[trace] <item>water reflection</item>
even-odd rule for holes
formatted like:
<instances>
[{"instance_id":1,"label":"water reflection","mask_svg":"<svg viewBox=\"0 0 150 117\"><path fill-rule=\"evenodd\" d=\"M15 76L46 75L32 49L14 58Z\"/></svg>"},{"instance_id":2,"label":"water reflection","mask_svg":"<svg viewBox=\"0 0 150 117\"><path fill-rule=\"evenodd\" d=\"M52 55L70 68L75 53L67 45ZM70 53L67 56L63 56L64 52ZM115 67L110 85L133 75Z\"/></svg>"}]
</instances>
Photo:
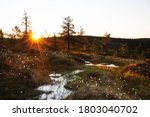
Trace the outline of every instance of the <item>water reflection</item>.
<instances>
[{"instance_id":1,"label":"water reflection","mask_svg":"<svg viewBox=\"0 0 150 117\"><path fill-rule=\"evenodd\" d=\"M40 95L39 98L39 99L44 100L59 100L64 99L72 93L72 91L67 89L64 87L67 83L67 80L72 81L70 80L74 80L74 78L77 78L77 75L75 75L81 72L83 72L83 70L76 70L74 71L73 71L69 73L64 75L57 73L49 74L50 79L53 81L51 84L43 85L39 87L38 88L39 92L40 91L44 93ZM100 64L94 64L88 61L85 61L85 65L90 66L97 66L112 67L116 68L120 67L113 64L108 64L104 63Z\"/></svg>"},{"instance_id":2,"label":"water reflection","mask_svg":"<svg viewBox=\"0 0 150 117\"><path fill-rule=\"evenodd\" d=\"M118 68L120 67L113 64L104 63L98 64L94 64L88 61L85 61L85 65L90 66L94 66L107 67Z\"/></svg>"},{"instance_id":3,"label":"water reflection","mask_svg":"<svg viewBox=\"0 0 150 117\"><path fill-rule=\"evenodd\" d=\"M39 99L44 100L60 100L65 98L71 94L72 92L72 91L65 88L64 86L66 85L67 81L67 77L69 77L71 75L75 76L77 74L83 71L84 70L76 70L70 73L65 75L59 74L54 74L56 73L50 74L49 75L50 79L54 81L53 82L52 84L45 85L41 85L43 86L38 87L38 90L43 92L44 93L39 96Z\"/></svg>"}]
</instances>

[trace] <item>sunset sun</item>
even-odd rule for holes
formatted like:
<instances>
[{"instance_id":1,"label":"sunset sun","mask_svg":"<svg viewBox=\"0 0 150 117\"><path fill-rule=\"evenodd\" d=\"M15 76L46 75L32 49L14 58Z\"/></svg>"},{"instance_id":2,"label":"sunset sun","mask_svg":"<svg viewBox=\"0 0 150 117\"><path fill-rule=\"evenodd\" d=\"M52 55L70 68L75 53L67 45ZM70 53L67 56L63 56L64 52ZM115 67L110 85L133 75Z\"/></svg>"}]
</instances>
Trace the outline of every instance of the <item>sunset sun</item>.
<instances>
[{"instance_id":1,"label":"sunset sun","mask_svg":"<svg viewBox=\"0 0 150 117\"><path fill-rule=\"evenodd\" d=\"M33 33L32 36L32 40L36 42L38 42L39 41L41 36L39 34L35 33Z\"/></svg>"}]
</instances>

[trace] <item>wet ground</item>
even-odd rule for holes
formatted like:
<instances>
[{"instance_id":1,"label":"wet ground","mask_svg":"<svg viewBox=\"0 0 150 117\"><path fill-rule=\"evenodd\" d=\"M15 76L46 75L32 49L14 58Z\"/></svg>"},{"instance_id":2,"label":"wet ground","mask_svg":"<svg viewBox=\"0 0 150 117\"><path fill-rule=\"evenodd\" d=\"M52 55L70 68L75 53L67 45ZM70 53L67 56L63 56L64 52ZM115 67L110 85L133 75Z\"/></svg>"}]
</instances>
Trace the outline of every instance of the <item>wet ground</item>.
<instances>
[{"instance_id":1,"label":"wet ground","mask_svg":"<svg viewBox=\"0 0 150 117\"><path fill-rule=\"evenodd\" d=\"M85 71L83 70L77 70L73 71L67 74L63 75L59 73L55 73L49 74L49 77L51 81L52 79L52 83L44 85L41 86L36 89L42 92L42 93L39 97L40 100L59 100L64 99L72 93L73 93L73 91L66 89L65 86L66 85L68 81L75 80L73 79L77 77L76 75L79 73ZM97 66L110 67L117 68L120 67L113 64L101 63L103 64L94 64L88 61L85 61L85 65L88 66Z\"/></svg>"},{"instance_id":2,"label":"wet ground","mask_svg":"<svg viewBox=\"0 0 150 117\"><path fill-rule=\"evenodd\" d=\"M69 79L68 77L71 76L75 78L76 77L76 73L77 74L83 71L84 70L76 70L72 72L64 75L57 73L49 74L49 78L53 81L52 82L51 84L43 85L37 88L38 90L42 92L42 93L39 97L39 99L44 100L60 100L65 98L71 94L72 92L72 91L67 89L64 87Z\"/></svg>"}]
</instances>

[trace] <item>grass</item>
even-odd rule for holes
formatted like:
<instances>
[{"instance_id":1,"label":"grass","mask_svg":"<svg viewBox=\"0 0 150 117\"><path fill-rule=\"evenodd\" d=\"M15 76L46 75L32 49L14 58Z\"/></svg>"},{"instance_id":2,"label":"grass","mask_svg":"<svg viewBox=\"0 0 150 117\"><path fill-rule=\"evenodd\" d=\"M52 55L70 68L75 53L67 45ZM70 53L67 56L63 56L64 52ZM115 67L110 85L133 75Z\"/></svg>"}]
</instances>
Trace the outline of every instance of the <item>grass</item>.
<instances>
[{"instance_id":1,"label":"grass","mask_svg":"<svg viewBox=\"0 0 150 117\"><path fill-rule=\"evenodd\" d=\"M65 53L61 52L50 52L49 54L48 52L47 59L47 63L49 71L61 73L65 73L66 71L66 73L72 71L76 69L82 68L82 66L80 62L75 60L74 60L73 56L70 55L64 52Z\"/></svg>"},{"instance_id":2,"label":"grass","mask_svg":"<svg viewBox=\"0 0 150 117\"><path fill-rule=\"evenodd\" d=\"M117 95L122 93L121 92L121 91L116 88L119 83L118 82L116 79L114 74L110 71L94 67L88 67L83 70L85 71L79 74L80 77L77 79L71 82L70 82L65 86L69 89L71 89L75 91L72 95L67 98L68 99L119 99L121 98ZM128 99L127 97L123 96L122 99Z\"/></svg>"},{"instance_id":3,"label":"grass","mask_svg":"<svg viewBox=\"0 0 150 117\"><path fill-rule=\"evenodd\" d=\"M78 99L76 100L83 99L85 100L90 99L150 99L150 64L149 60L144 62L143 60L128 59L111 56L97 55L76 51L72 51L68 52L63 50L64 51L52 51L48 49L42 53L34 52L28 52L21 49L20 40L15 41L13 40L0 40L1 44L0 49L0 81L1 79L0 86L0 99L38 99L34 97L36 97L41 93L34 89L43 84L52 83L48 75L53 72L65 74L77 69L83 69L84 71L78 74L74 80L70 80L74 76L69 76L68 82L65 87L69 89L75 92L65 99ZM102 63L107 63L114 64L119 66L119 68L97 67L88 66L83 65L85 60L89 61L95 64ZM12 46L13 43L16 46Z\"/></svg>"},{"instance_id":4,"label":"grass","mask_svg":"<svg viewBox=\"0 0 150 117\"><path fill-rule=\"evenodd\" d=\"M19 76L14 75L14 73L12 73L16 71L11 71L11 73L9 72L1 74L4 76L1 76L0 81L1 79L0 86L1 86L0 91L1 92L0 99L27 99L35 96L39 93L33 90L36 86L37 86L31 77L30 72L25 71L19 74Z\"/></svg>"},{"instance_id":5,"label":"grass","mask_svg":"<svg viewBox=\"0 0 150 117\"><path fill-rule=\"evenodd\" d=\"M80 77L73 81L68 83L66 86L66 88L73 90L75 92L66 99L82 99L86 100L93 99L150 99L150 78L134 71L129 70L125 70L129 67L134 66L135 69L139 64L142 65L146 63L140 63L132 65L127 65L127 62L125 66L119 68L119 69L103 67L86 67L82 73L78 74ZM144 68L145 70L147 69L145 68ZM148 64L147 67L148 69Z\"/></svg>"},{"instance_id":6,"label":"grass","mask_svg":"<svg viewBox=\"0 0 150 117\"><path fill-rule=\"evenodd\" d=\"M77 62L72 59L67 54L60 52L54 52L54 51L39 53L35 52L31 54L30 52L17 52L6 47L2 48L1 47L0 53L1 51L0 62L0 81L1 79L0 86L0 90L1 94L0 95L0 99L33 99L41 93L35 89L39 86L43 84L51 83L51 81L49 78L49 73L56 72L60 72L62 73L71 71L78 68L81 64Z\"/></svg>"}]
</instances>

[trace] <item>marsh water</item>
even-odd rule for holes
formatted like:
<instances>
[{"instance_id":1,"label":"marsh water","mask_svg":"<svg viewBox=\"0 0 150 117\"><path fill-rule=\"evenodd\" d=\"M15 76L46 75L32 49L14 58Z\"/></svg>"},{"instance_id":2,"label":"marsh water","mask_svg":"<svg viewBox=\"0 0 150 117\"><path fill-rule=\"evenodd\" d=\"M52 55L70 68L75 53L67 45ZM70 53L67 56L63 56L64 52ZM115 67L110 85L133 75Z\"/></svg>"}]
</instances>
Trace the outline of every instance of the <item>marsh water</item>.
<instances>
[{"instance_id":1,"label":"marsh water","mask_svg":"<svg viewBox=\"0 0 150 117\"><path fill-rule=\"evenodd\" d=\"M41 91L42 93L39 97L40 100L59 100L64 99L72 93L73 93L72 91L65 88L65 86L67 83L67 81L70 81L77 77L77 74L84 71L85 70L77 70L73 71L64 75L63 75L59 73L55 73L49 74L49 78L53 81L52 82L51 84L43 85L38 87L37 90ZM96 66L111 67L116 68L120 67L113 64L108 64L104 63L98 64L94 64L88 61L85 61L85 65L88 66Z\"/></svg>"},{"instance_id":2,"label":"marsh water","mask_svg":"<svg viewBox=\"0 0 150 117\"><path fill-rule=\"evenodd\" d=\"M107 67L115 68L119 68L120 67L113 64L103 63L98 64L94 64L88 61L85 61L85 65L88 66L94 66Z\"/></svg>"},{"instance_id":3,"label":"marsh water","mask_svg":"<svg viewBox=\"0 0 150 117\"><path fill-rule=\"evenodd\" d=\"M49 77L52 81L52 83L51 84L43 85L39 87L38 88L39 91L43 92L39 97L39 99L44 100L60 100L65 98L71 94L72 92L72 91L67 89L64 87L66 84L69 77L72 76L73 79L73 77L75 78L77 73L83 72L83 70L76 70L72 72L64 75L56 73L50 74L49 73Z\"/></svg>"}]
</instances>

